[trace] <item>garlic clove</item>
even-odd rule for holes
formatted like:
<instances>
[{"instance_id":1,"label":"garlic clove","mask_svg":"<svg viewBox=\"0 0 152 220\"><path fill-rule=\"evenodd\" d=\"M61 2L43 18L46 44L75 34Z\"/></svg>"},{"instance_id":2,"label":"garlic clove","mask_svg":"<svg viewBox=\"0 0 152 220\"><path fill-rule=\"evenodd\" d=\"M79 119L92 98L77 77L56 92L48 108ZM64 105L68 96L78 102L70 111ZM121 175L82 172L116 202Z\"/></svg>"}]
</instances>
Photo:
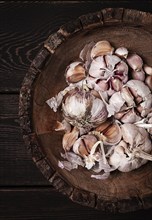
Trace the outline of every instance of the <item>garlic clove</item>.
<instances>
[{"instance_id":1,"label":"garlic clove","mask_svg":"<svg viewBox=\"0 0 152 220\"><path fill-rule=\"evenodd\" d=\"M113 118L111 117L112 118L107 118L107 120L98 126L97 126L95 130L101 132L102 132L108 128L113 122Z\"/></svg>"},{"instance_id":2,"label":"garlic clove","mask_svg":"<svg viewBox=\"0 0 152 220\"><path fill-rule=\"evenodd\" d=\"M124 105L125 101L122 97L120 92L115 92L111 97L109 100L109 104L106 105L108 113L108 117L109 117L120 111L121 107Z\"/></svg>"},{"instance_id":3,"label":"garlic clove","mask_svg":"<svg viewBox=\"0 0 152 220\"><path fill-rule=\"evenodd\" d=\"M109 42L104 40L105 41L98 41L93 47L91 51L91 58L95 58L96 57L105 55L110 54L112 54L114 49Z\"/></svg>"},{"instance_id":4,"label":"garlic clove","mask_svg":"<svg viewBox=\"0 0 152 220\"><path fill-rule=\"evenodd\" d=\"M152 108L152 94L150 94L144 98L146 99L141 103L140 104L140 105L142 108L141 116L144 117L148 115Z\"/></svg>"},{"instance_id":5,"label":"garlic clove","mask_svg":"<svg viewBox=\"0 0 152 220\"><path fill-rule=\"evenodd\" d=\"M108 96L112 96L116 91L112 88L112 85L110 85L110 87L107 91Z\"/></svg>"},{"instance_id":6,"label":"garlic clove","mask_svg":"<svg viewBox=\"0 0 152 220\"><path fill-rule=\"evenodd\" d=\"M119 47L121 48L117 48L115 51L115 54L118 56L122 57L127 58L128 54L128 52L127 48L123 47Z\"/></svg>"},{"instance_id":7,"label":"garlic clove","mask_svg":"<svg viewBox=\"0 0 152 220\"><path fill-rule=\"evenodd\" d=\"M87 44L86 43L83 49L81 51L79 55L79 58L84 61L89 60L91 58L90 53L92 49L92 47L96 44L93 42L91 42Z\"/></svg>"},{"instance_id":8,"label":"garlic clove","mask_svg":"<svg viewBox=\"0 0 152 220\"><path fill-rule=\"evenodd\" d=\"M101 98L99 92L95 90L91 90L91 94L95 97L100 99Z\"/></svg>"},{"instance_id":9,"label":"garlic clove","mask_svg":"<svg viewBox=\"0 0 152 220\"><path fill-rule=\"evenodd\" d=\"M110 70L114 70L114 69L117 63L118 64L121 60L118 56L114 55L106 55L105 58L106 64L108 69Z\"/></svg>"},{"instance_id":10,"label":"garlic clove","mask_svg":"<svg viewBox=\"0 0 152 220\"><path fill-rule=\"evenodd\" d=\"M147 74L152 76L152 67L147 65L144 65L144 70L146 73Z\"/></svg>"},{"instance_id":11,"label":"garlic clove","mask_svg":"<svg viewBox=\"0 0 152 220\"><path fill-rule=\"evenodd\" d=\"M91 116L91 118L87 120L92 124L92 123L97 126L98 125L103 122L106 121L107 117L108 117L108 113L105 105L102 100L98 98L94 98L93 102L92 103L91 112L90 110Z\"/></svg>"},{"instance_id":12,"label":"garlic clove","mask_svg":"<svg viewBox=\"0 0 152 220\"><path fill-rule=\"evenodd\" d=\"M79 131L76 127L74 127L71 132L67 133L65 133L62 140L62 144L63 148L65 151L69 151L72 147L73 145L76 141L78 139Z\"/></svg>"},{"instance_id":13,"label":"garlic clove","mask_svg":"<svg viewBox=\"0 0 152 220\"><path fill-rule=\"evenodd\" d=\"M136 98L135 96L135 101L137 105L143 101L143 98L141 96L137 96Z\"/></svg>"},{"instance_id":14,"label":"garlic clove","mask_svg":"<svg viewBox=\"0 0 152 220\"><path fill-rule=\"evenodd\" d=\"M80 62L74 62L70 64L66 71L65 77L66 75L66 81L69 83L74 83L78 82L82 80L86 77L86 73L85 71L84 64Z\"/></svg>"},{"instance_id":15,"label":"garlic clove","mask_svg":"<svg viewBox=\"0 0 152 220\"><path fill-rule=\"evenodd\" d=\"M131 74L133 79L141 81L144 81L145 79L145 71L144 73L143 69L142 69L138 71L134 70L133 69Z\"/></svg>"},{"instance_id":16,"label":"garlic clove","mask_svg":"<svg viewBox=\"0 0 152 220\"><path fill-rule=\"evenodd\" d=\"M121 91L121 95L123 99L124 99L128 106L135 106L134 99L134 98L131 93L129 89L127 87L123 87Z\"/></svg>"},{"instance_id":17,"label":"garlic clove","mask_svg":"<svg viewBox=\"0 0 152 220\"><path fill-rule=\"evenodd\" d=\"M121 119L121 122L124 123L134 123L142 119L141 118L141 117L137 115L135 111L133 110L135 109L132 109L126 113Z\"/></svg>"},{"instance_id":18,"label":"garlic clove","mask_svg":"<svg viewBox=\"0 0 152 220\"><path fill-rule=\"evenodd\" d=\"M89 135L85 135L83 138L83 142L85 143L85 146L88 152L90 152L92 148L97 141L97 139L94 135L88 134Z\"/></svg>"},{"instance_id":19,"label":"garlic clove","mask_svg":"<svg viewBox=\"0 0 152 220\"><path fill-rule=\"evenodd\" d=\"M126 165L128 165L128 161L127 159L125 150L127 149L127 143L125 141L121 140L119 144L115 146L114 151L110 156L109 159L109 161L108 161L110 165L114 168L123 171L121 172L126 172L126 169L124 169L124 164L126 168Z\"/></svg>"},{"instance_id":20,"label":"garlic clove","mask_svg":"<svg viewBox=\"0 0 152 220\"><path fill-rule=\"evenodd\" d=\"M103 135L107 138L103 141L105 143L103 144L113 145L118 144L120 142L122 135L120 127L118 124L119 123L115 123L111 125L105 130L107 131L103 131Z\"/></svg>"},{"instance_id":21,"label":"garlic clove","mask_svg":"<svg viewBox=\"0 0 152 220\"><path fill-rule=\"evenodd\" d=\"M137 104L137 108L136 106L137 111L141 114L143 110L143 107L139 104L138 106Z\"/></svg>"},{"instance_id":22,"label":"garlic clove","mask_svg":"<svg viewBox=\"0 0 152 220\"><path fill-rule=\"evenodd\" d=\"M87 156L89 155L92 148L95 144L97 142L97 138L94 135L90 134L86 134L88 135L83 135L78 139L76 141L73 146L73 149L74 153L75 153L83 157Z\"/></svg>"},{"instance_id":23,"label":"garlic clove","mask_svg":"<svg viewBox=\"0 0 152 220\"><path fill-rule=\"evenodd\" d=\"M98 87L97 91L98 90L99 90L103 92L103 91L107 91L109 86L108 85L107 81L105 80L98 80L96 83Z\"/></svg>"},{"instance_id":24,"label":"garlic clove","mask_svg":"<svg viewBox=\"0 0 152 220\"><path fill-rule=\"evenodd\" d=\"M121 90L123 85L121 80L120 80L117 78L112 78L111 81L112 87L116 92L117 90L117 92Z\"/></svg>"},{"instance_id":25,"label":"garlic clove","mask_svg":"<svg viewBox=\"0 0 152 220\"><path fill-rule=\"evenodd\" d=\"M118 112L114 114L115 119L120 120L126 113L126 111L120 111L122 112Z\"/></svg>"},{"instance_id":26,"label":"garlic clove","mask_svg":"<svg viewBox=\"0 0 152 220\"><path fill-rule=\"evenodd\" d=\"M82 138L79 144L78 151L80 156L81 155L83 158L85 154L87 157L89 154L89 153L86 148L83 141L82 142Z\"/></svg>"},{"instance_id":27,"label":"garlic clove","mask_svg":"<svg viewBox=\"0 0 152 220\"><path fill-rule=\"evenodd\" d=\"M104 75L106 66L105 61L103 56L98 56L100 57L95 58L92 62L89 69L89 75L96 78L101 77L105 76Z\"/></svg>"},{"instance_id":28,"label":"garlic clove","mask_svg":"<svg viewBox=\"0 0 152 220\"><path fill-rule=\"evenodd\" d=\"M139 55L135 54L130 54L127 58L127 62L131 68L135 71L140 71L141 70L143 65L143 61L141 57Z\"/></svg>"},{"instance_id":29,"label":"garlic clove","mask_svg":"<svg viewBox=\"0 0 152 220\"><path fill-rule=\"evenodd\" d=\"M148 86L151 91L152 91L152 75L148 75L150 76L147 76L145 80L145 84Z\"/></svg>"},{"instance_id":30,"label":"garlic clove","mask_svg":"<svg viewBox=\"0 0 152 220\"><path fill-rule=\"evenodd\" d=\"M65 120L64 120L61 122L57 121L55 127L55 131L66 131L68 134L71 130L71 125Z\"/></svg>"},{"instance_id":31,"label":"garlic clove","mask_svg":"<svg viewBox=\"0 0 152 220\"><path fill-rule=\"evenodd\" d=\"M147 85L144 84L144 82L137 80L129 80L126 84L127 88L128 86L131 91L134 96L134 93L137 97L138 95L141 96L143 99L144 101L146 97L151 93L150 90Z\"/></svg>"},{"instance_id":32,"label":"garlic clove","mask_svg":"<svg viewBox=\"0 0 152 220\"><path fill-rule=\"evenodd\" d=\"M120 79L121 79L124 84L128 81L128 65L123 61L122 61L118 63L115 68L116 69L115 73L115 77L116 76Z\"/></svg>"}]
</instances>

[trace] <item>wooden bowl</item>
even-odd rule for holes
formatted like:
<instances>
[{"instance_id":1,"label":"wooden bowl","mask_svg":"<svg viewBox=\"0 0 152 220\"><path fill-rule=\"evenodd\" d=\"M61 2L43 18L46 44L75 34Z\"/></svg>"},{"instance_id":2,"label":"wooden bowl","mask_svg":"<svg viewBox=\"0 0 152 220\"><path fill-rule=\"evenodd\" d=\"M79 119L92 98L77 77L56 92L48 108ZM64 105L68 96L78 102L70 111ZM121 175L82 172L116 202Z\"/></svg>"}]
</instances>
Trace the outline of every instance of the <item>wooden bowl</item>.
<instances>
[{"instance_id":1,"label":"wooden bowl","mask_svg":"<svg viewBox=\"0 0 152 220\"><path fill-rule=\"evenodd\" d=\"M31 152L33 160L44 175L56 189L66 195L72 200L83 205L89 206L109 212L127 212L142 209L147 209L152 207L152 163L150 162L138 169L128 173L117 172L113 172L107 180L96 180L90 178L90 172L84 168L80 167L79 169L70 171L58 168L58 161L61 157L60 154L62 150L62 133L53 131L56 120L61 117L61 113L55 113L46 105L46 100L55 95L66 86L64 75L65 70L68 64L78 58L79 53L85 44L91 41L106 40L110 41L114 47L127 47L130 51L134 51L141 55L145 63L152 65L152 31L151 27L152 21L152 14L134 10L118 8L116 9L108 8L95 13L84 15L75 20L64 25L55 33L49 36L44 45L33 61L25 78L20 93L20 98L19 111L21 124L24 139L28 148Z\"/></svg>"}]
</instances>

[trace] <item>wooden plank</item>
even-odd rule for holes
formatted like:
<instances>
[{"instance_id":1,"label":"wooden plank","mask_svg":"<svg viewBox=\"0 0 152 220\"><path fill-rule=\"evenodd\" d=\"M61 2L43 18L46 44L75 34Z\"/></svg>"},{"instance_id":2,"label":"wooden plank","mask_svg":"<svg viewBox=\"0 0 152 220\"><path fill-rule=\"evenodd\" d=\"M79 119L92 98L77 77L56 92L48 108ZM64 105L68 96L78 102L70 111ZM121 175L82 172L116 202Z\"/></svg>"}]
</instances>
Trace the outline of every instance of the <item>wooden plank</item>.
<instances>
[{"instance_id":1,"label":"wooden plank","mask_svg":"<svg viewBox=\"0 0 152 220\"><path fill-rule=\"evenodd\" d=\"M25 2L20 4L16 2L10 3L1 3L0 12L0 20L3 21L0 25L1 58L0 61L0 92L18 92L21 86L21 83L28 69L30 64L40 49L43 43L51 33L55 32L59 27L65 23L82 15L90 12L94 12L107 7L118 7L133 8L145 11L149 11L152 10L150 6L151 4L149 0L145 5L145 1L139 2L136 5L136 1L101 1L103 2L95 1L85 1L81 2L77 1L67 2L56 1L52 2L48 2L32 3Z\"/></svg>"},{"instance_id":2,"label":"wooden plank","mask_svg":"<svg viewBox=\"0 0 152 220\"><path fill-rule=\"evenodd\" d=\"M61 194L47 187L38 187L36 188L4 188L0 190L0 215L1 219L10 220L48 220L52 219L59 220L75 220L79 219L84 220L91 220L95 219L98 220L104 219L103 220L133 220L137 219L139 220L143 220L143 218L148 220L152 213L152 209L147 210L143 210L137 211L133 213L119 214L109 214L93 209L76 204L71 201L67 198Z\"/></svg>"},{"instance_id":3,"label":"wooden plank","mask_svg":"<svg viewBox=\"0 0 152 220\"><path fill-rule=\"evenodd\" d=\"M0 95L0 150L0 186L8 185L11 186L16 185L14 186L23 185L49 185L48 181L44 178L40 171L37 168L33 162L30 155L27 151L22 138L22 133L19 125L18 110L18 95L6 95L2 94L4 95Z\"/></svg>"}]
</instances>

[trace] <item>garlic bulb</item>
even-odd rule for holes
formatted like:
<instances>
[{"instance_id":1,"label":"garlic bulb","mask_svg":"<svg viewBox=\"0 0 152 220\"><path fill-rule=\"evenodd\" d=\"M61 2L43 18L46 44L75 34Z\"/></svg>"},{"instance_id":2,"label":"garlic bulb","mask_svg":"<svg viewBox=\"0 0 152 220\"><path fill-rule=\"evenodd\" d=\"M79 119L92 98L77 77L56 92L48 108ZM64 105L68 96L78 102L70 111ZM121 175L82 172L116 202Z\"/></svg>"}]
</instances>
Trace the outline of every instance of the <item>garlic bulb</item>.
<instances>
[{"instance_id":1,"label":"garlic bulb","mask_svg":"<svg viewBox=\"0 0 152 220\"><path fill-rule=\"evenodd\" d=\"M101 99L97 98L88 91L75 89L75 91L73 93L66 96L64 102L62 103L62 107L64 118L71 124L79 128L82 127L89 127L91 128L96 126L105 121L107 118L108 113L105 105Z\"/></svg>"},{"instance_id":2,"label":"garlic bulb","mask_svg":"<svg viewBox=\"0 0 152 220\"><path fill-rule=\"evenodd\" d=\"M124 136L124 141L122 141L116 146L115 146L113 154L110 156L109 160L109 164L115 168L123 172L129 172L133 170L138 168L147 162L147 160L151 160L152 162L152 155L148 153L150 153L152 149L152 145L148 135L145 130L140 128L140 129L131 124L122 125L125 127L122 127Z\"/></svg>"}]
</instances>

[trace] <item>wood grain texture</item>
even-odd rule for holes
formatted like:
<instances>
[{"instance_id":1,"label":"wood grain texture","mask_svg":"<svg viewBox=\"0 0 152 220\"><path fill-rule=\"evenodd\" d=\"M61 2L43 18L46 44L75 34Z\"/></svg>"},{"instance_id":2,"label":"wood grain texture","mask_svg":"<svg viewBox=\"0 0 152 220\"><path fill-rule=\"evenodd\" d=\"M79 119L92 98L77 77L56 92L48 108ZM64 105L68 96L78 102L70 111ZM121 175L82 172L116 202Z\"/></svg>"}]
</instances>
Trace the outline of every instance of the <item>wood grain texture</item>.
<instances>
[{"instance_id":1,"label":"wood grain texture","mask_svg":"<svg viewBox=\"0 0 152 220\"><path fill-rule=\"evenodd\" d=\"M131 8L152 12L151 1L136 1L128 0L126 1L105 0L101 1L83 1L66 2L56 1L52 2L48 1L38 1L31 3L27 2L0 2L0 52L1 56L0 63L0 92L3 96L0 96L0 151L0 219L5 220L35 220L78 219L86 220L97 219L110 220L128 220L141 219L149 220L152 213L152 209L143 211L139 211L123 215L119 214L115 215L111 215L78 205L70 201L59 193L52 191L52 188L38 188L38 185L47 185L48 183L43 177L31 160L31 156L26 150L22 138L18 122L18 96L14 94L19 92L22 81L29 67L35 56L42 46L47 37L65 23L81 15L107 7L118 7ZM22 186L19 188L4 188L1 186Z\"/></svg>"},{"instance_id":2,"label":"wood grain texture","mask_svg":"<svg viewBox=\"0 0 152 220\"><path fill-rule=\"evenodd\" d=\"M49 188L43 187L31 188L2 188L0 191L0 218L3 220L51 220L49 219L56 220L93 220L91 219L99 220L103 219L104 220L144 220L149 220L152 213L151 210L147 210L124 214L119 214L115 215L109 214L105 212L98 211L91 208L84 207L77 204L73 203L67 198L51 189Z\"/></svg>"},{"instance_id":3,"label":"wood grain texture","mask_svg":"<svg viewBox=\"0 0 152 220\"><path fill-rule=\"evenodd\" d=\"M151 9L150 5L151 5L150 1L140 1L137 5L136 1L98 1L90 2L92 1L74 2L57 2L59 1L51 3L51 2L30 3L26 2L22 3L0 3L0 46L1 55L0 64L0 80L1 84L0 88L0 92L9 92L7 91L19 92L20 87L23 79L32 61L41 47L43 43L51 33L55 32L60 26L67 22L77 18L81 15L101 9L107 7L115 7L134 8L145 11L150 11Z\"/></svg>"},{"instance_id":4,"label":"wood grain texture","mask_svg":"<svg viewBox=\"0 0 152 220\"><path fill-rule=\"evenodd\" d=\"M23 141L22 134L19 123L18 112L18 106L19 96L13 94L11 95L6 94L0 95L0 186L17 186L46 185L50 185L37 169L31 159L31 155L27 151Z\"/></svg>"}]
</instances>

